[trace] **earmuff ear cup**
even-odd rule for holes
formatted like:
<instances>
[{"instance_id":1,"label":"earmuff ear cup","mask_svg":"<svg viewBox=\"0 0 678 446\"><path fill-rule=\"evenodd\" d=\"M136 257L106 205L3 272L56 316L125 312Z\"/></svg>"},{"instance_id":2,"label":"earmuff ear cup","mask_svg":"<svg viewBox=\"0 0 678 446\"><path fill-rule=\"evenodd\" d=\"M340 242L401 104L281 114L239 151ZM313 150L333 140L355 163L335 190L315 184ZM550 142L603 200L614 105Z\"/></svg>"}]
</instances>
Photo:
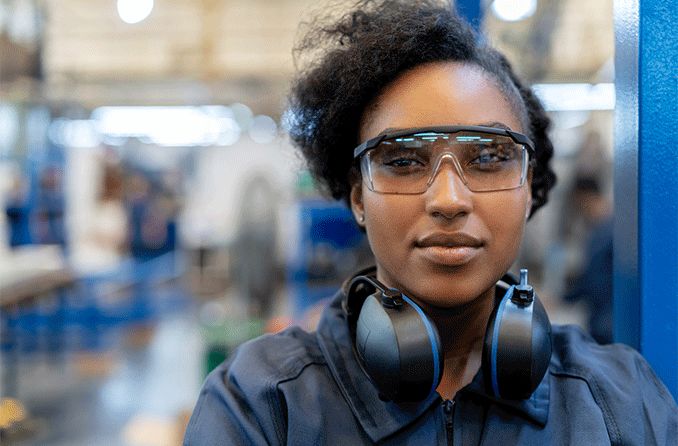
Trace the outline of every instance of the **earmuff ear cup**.
<instances>
[{"instance_id":1,"label":"earmuff ear cup","mask_svg":"<svg viewBox=\"0 0 678 446\"><path fill-rule=\"evenodd\" d=\"M356 350L364 370L380 391L386 397L392 397L397 391L400 376L400 353L398 349L397 337L393 323L385 308L379 302L373 294L365 300L358 319L356 331Z\"/></svg>"},{"instance_id":2,"label":"earmuff ear cup","mask_svg":"<svg viewBox=\"0 0 678 446\"><path fill-rule=\"evenodd\" d=\"M414 302L403 296L405 302L401 308L385 308L375 294L366 298L357 321L355 345L359 361L365 372L379 390L380 395L383 399L403 402L424 400L436 389L440 381L443 366L441 345L437 331L431 322Z\"/></svg>"},{"instance_id":3,"label":"earmuff ear cup","mask_svg":"<svg viewBox=\"0 0 678 446\"><path fill-rule=\"evenodd\" d=\"M498 398L515 400L529 398L542 380L547 370L551 355L551 325L544 308L535 294L532 304L526 306L515 303L511 299L515 287L512 286L496 307L489 320L484 341L483 356L483 370L486 382L486 388Z\"/></svg>"}]
</instances>

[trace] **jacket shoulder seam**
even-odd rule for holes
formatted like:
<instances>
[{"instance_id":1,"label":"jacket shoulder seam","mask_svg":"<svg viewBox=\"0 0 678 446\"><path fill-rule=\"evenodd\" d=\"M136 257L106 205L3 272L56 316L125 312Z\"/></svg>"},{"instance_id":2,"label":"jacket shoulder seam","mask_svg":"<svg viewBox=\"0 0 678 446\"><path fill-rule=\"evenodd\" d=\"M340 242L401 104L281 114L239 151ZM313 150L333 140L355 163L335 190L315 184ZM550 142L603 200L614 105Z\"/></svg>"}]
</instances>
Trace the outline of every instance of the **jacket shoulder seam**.
<instances>
[{"instance_id":1,"label":"jacket shoulder seam","mask_svg":"<svg viewBox=\"0 0 678 446\"><path fill-rule=\"evenodd\" d=\"M575 366L570 366L567 370L561 369L552 370L551 374L558 376L565 376L582 380L586 383L594 399L600 408L604 418L611 444L616 444L620 443L621 433L608 402L596 378L586 370Z\"/></svg>"},{"instance_id":2,"label":"jacket shoulder seam","mask_svg":"<svg viewBox=\"0 0 678 446\"><path fill-rule=\"evenodd\" d=\"M318 355L313 355L313 350L314 346L305 342L301 342L290 348L285 349L285 360L279 362L276 367L267 367L259 372L266 370L261 378L263 386L262 391L268 407L268 415L271 419L275 432L276 437L280 444L285 444L286 440L286 424L282 417L283 413L281 400L278 392L279 384L298 378L309 365L316 364L326 365L324 359ZM226 375L222 379L227 380ZM247 352L248 355L253 353Z\"/></svg>"}]
</instances>

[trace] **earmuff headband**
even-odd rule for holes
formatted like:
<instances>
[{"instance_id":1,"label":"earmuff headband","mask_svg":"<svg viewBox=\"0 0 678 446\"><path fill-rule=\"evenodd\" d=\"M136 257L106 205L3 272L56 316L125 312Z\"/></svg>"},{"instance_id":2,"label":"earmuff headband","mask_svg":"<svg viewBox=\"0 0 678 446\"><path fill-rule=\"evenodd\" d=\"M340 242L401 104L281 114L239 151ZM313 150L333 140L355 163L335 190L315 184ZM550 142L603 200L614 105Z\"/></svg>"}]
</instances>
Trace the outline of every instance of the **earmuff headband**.
<instances>
[{"instance_id":1,"label":"earmuff headband","mask_svg":"<svg viewBox=\"0 0 678 446\"><path fill-rule=\"evenodd\" d=\"M433 362L433 368L434 374L431 388L429 394L435 391L440 381L441 359L439 355L440 348L439 345L439 338L429 318L425 314L419 305L418 305L408 297L402 294L402 298L416 310L425 326L432 346Z\"/></svg>"},{"instance_id":2,"label":"earmuff headband","mask_svg":"<svg viewBox=\"0 0 678 446\"><path fill-rule=\"evenodd\" d=\"M506 305L506 303L510 298L514 291L515 286L511 286L507 291L501 300L497 312L497 321L494 325L493 329L490 360L491 380L492 389L494 393L494 395L499 396L499 388L497 368L497 353L499 342L499 335L501 323Z\"/></svg>"}]
</instances>

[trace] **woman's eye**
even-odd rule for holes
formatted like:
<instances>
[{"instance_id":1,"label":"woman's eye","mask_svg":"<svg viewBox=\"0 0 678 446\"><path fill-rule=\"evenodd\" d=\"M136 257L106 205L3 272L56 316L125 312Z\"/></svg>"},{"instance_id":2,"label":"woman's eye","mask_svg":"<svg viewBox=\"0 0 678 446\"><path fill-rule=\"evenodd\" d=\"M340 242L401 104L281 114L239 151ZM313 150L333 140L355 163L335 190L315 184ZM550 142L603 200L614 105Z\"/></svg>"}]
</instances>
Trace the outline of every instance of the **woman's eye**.
<instances>
[{"instance_id":1,"label":"woman's eye","mask_svg":"<svg viewBox=\"0 0 678 446\"><path fill-rule=\"evenodd\" d=\"M484 153L486 154L482 154L477 158L478 162L482 164L485 163L493 163L503 161L507 158L501 156L497 153Z\"/></svg>"},{"instance_id":2,"label":"woman's eye","mask_svg":"<svg viewBox=\"0 0 678 446\"><path fill-rule=\"evenodd\" d=\"M407 168L414 167L423 166L423 163L415 159L403 158L399 158L397 159L391 160L385 163L387 166L397 168Z\"/></svg>"},{"instance_id":3,"label":"woman's eye","mask_svg":"<svg viewBox=\"0 0 678 446\"><path fill-rule=\"evenodd\" d=\"M509 151L497 150L482 150L474 159L473 158L469 164L475 167L481 168L492 168L497 167L506 162L512 161L514 158Z\"/></svg>"}]
</instances>

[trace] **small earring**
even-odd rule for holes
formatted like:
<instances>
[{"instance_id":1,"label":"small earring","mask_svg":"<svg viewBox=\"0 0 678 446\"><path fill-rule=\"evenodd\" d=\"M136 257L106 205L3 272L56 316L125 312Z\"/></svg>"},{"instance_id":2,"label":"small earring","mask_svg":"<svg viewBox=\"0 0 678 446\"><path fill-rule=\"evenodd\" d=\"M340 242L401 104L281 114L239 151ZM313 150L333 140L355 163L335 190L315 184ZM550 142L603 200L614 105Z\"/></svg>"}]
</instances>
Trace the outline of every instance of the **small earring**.
<instances>
[{"instance_id":1,"label":"small earring","mask_svg":"<svg viewBox=\"0 0 678 446\"><path fill-rule=\"evenodd\" d=\"M365 219L365 218L364 214L361 214L359 218L359 222L362 223L364 223Z\"/></svg>"}]
</instances>

